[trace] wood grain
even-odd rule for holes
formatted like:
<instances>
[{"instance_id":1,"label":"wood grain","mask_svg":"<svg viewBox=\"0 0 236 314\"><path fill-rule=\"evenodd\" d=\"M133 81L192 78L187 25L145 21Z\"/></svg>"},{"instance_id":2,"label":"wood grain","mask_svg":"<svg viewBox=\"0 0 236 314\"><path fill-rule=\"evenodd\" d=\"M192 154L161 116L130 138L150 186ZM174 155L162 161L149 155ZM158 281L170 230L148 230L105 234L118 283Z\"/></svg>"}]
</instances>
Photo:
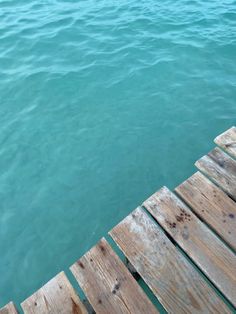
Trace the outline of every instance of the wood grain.
<instances>
[{"instance_id":1,"label":"wood grain","mask_svg":"<svg viewBox=\"0 0 236 314\"><path fill-rule=\"evenodd\" d=\"M16 309L14 304L12 303L14 302L9 302L7 305L0 309L0 314L16 314L18 313Z\"/></svg>"},{"instance_id":2,"label":"wood grain","mask_svg":"<svg viewBox=\"0 0 236 314\"><path fill-rule=\"evenodd\" d=\"M64 272L61 272L30 297L24 301L21 305L23 309L25 314L83 314L88 313L66 276Z\"/></svg>"},{"instance_id":3,"label":"wood grain","mask_svg":"<svg viewBox=\"0 0 236 314\"><path fill-rule=\"evenodd\" d=\"M236 128L234 125L233 127L223 133L215 138L214 142L228 153L235 158L236 158Z\"/></svg>"},{"instance_id":4,"label":"wood grain","mask_svg":"<svg viewBox=\"0 0 236 314\"><path fill-rule=\"evenodd\" d=\"M211 178L211 180L219 186L236 201L236 161L226 154L219 148L215 148L209 153L205 156L198 160L195 164L199 170Z\"/></svg>"},{"instance_id":5,"label":"wood grain","mask_svg":"<svg viewBox=\"0 0 236 314\"><path fill-rule=\"evenodd\" d=\"M109 232L109 233L132 264L168 312L177 314L180 313L229 313L228 308L217 295L206 283L194 268L176 248L163 232L151 218L140 208L137 209Z\"/></svg>"},{"instance_id":6,"label":"wood grain","mask_svg":"<svg viewBox=\"0 0 236 314\"><path fill-rule=\"evenodd\" d=\"M184 182L178 186L175 190L183 199L194 211L199 216L208 224L214 229L219 236L223 238L225 242L235 250L236 250L236 203L230 198L226 194L203 175L199 171L192 176Z\"/></svg>"},{"instance_id":7,"label":"wood grain","mask_svg":"<svg viewBox=\"0 0 236 314\"><path fill-rule=\"evenodd\" d=\"M210 279L233 304L236 305L236 257L218 237L202 222L196 216L184 203L165 187L164 187L144 202L144 205L148 210L162 226L195 262Z\"/></svg>"},{"instance_id":8,"label":"wood grain","mask_svg":"<svg viewBox=\"0 0 236 314\"><path fill-rule=\"evenodd\" d=\"M139 314L147 313L154 314L158 313L154 306L144 293L140 287L121 261L111 248L105 239L102 239L99 243L83 256L81 259L71 266L71 270L87 297L97 314L101 313L114 314L130 313Z\"/></svg>"}]
</instances>

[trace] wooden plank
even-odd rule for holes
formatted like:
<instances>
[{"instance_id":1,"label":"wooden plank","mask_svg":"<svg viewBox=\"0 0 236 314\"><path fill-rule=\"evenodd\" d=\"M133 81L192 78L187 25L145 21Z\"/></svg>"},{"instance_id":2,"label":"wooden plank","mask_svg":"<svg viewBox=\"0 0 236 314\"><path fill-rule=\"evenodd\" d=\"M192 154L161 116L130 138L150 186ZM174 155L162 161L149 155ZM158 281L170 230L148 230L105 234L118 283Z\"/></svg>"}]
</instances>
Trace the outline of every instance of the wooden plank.
<instances>
[{"instance_id":1,"label":"wooden plank","mask_svg":"<svg viewBox=\"0 0 236 314\"><path fill-rule=\"evenodd\" d=\"M236 203L230 198L226 194L203 175L199 171L192 176L184 182L178 186L175 190L194 211L199 216L217 232L227 243L231 247L236 250Z\"/></svg>"},{"instance_id":2,"label":"wooden plank","mask_svg":"<svg viewBox=\"0 0 236 314\"><path fill-rule=\"evenodd\" d=\"M97 314L102 313L102 314L129 313L141 314L146 313L158 313L154 306L144 293L138 284L121 261L108 244L104 238L99 243L88 252L79 260L75 264L71 266L71 270L87 297Z\"/></svg>"},{"instance_id":3,"label":"wooden plank","mask_svg":"<svg viewBox=\"0 0 236 314\"><path fill-rule=\"evenodd\" d=\"M64 272L61 272L47 283L35 293L30 297L24 301L21 305L23 309L26 314L63 314L83 314L88 313L66 276Z\"/></svg>"},{"instance_id":4,"label":"wooden plank","mask_svg":"<svg viewBox=\"0 0 236 314\"><path fill-rule=\"evenodd\" d=\"M14 304L12 303L14 302L11 302L7 304L7 305L0 309L0 314L16 314L18 313L16 309Z\"/></svg>"},{"instance_id":5,"label":"wooden plank","mask_svg":"<svg viewBox=\"0 0 236 314\"><path fill-rule=\"evenodd\" d=\"M164 233L150 217L140 208L138 208L114 228L109 233L129 260L168 312L177 314L190 313L228 313L230 312L226 306L213 290L207 284L192 265L186 259L176 248Z\"/></svg>"},{"instance_id":6,"label":"wooden plank","mask_svg":"<svg viewBox=\"0 0 236 314\"><path fill-rule=\"evenodd\" d=\"M198 160L196 163L197 168L209 177L219 186L234 199L236 200L236 161L231 158L220 149L216 148L209 153L205 156Z\"/></svg>"},{"instance_id":7,"label":"wooden plank","mask_svg":"<svg viewBox=\"0 0 236 314\"><path fill-rule=\"evenodd\" d=\"M215 138L214 142L228 153L235 158L236 158L236 128L234 125L233 127L223 133Z\"/></svg>"},{"instance_id":8,"label":"wooden plank","mask_svg":"<svg viewBox=\"0 0 236 314\"><path fill-rule=\"evenodd\" d=\"M144 202L144 205L148 210L162 226L195 262L210 279L232 303L236 307L236 257L212 231L194 215L192 211L170 191L165 187L164 187Z\"/></svg>"}]
</instances>

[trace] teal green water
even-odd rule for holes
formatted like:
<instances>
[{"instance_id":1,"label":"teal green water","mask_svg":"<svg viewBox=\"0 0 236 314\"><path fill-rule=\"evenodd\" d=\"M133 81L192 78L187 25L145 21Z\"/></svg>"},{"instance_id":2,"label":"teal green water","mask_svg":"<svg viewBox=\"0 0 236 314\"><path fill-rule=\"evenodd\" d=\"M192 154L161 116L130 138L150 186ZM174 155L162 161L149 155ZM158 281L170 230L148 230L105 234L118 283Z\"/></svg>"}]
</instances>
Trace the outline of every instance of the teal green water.
<instances>
[{"instance_id":1,"label":"teal green water","mask_svg":"<svg viewBox=\"0 0 236 314\"><path fill-rule=\"evenodd\" d=\"M216 0L206 1L100 0L72 1L0 0L0 235L0 306L12 299L19 303L62 269L66 269L114 225L162 185L173 188L194 171L193 163L213 146L212 138L235 123L236 119L236 1Z\"/></svg>"}]
</instances>

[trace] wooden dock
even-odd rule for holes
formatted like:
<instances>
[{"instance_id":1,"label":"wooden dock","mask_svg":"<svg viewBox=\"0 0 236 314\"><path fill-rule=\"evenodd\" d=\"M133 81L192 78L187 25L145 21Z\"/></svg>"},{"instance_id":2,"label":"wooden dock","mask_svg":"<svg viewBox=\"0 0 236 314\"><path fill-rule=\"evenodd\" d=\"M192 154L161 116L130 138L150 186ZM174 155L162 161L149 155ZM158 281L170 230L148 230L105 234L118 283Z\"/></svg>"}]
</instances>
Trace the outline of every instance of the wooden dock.
<instances>
[{"instance_id":1,"label":"wooden dock","mask_svg":"<svg viewBox=\"0 0 236 314\"><path fill-rule=\"evenodd\" d=\"M146 293L135 278L127 266L115 252L104 237L101 241L70 267L71 271L84 293L87 299L83 302L74 289L63 271L61 272L21 304L24 314L63 314L104 313L111 314L116 313L152 314L160 312L150 299L150 294L155 296L165 311L169 313L229 313L236 312L236 198L236 128L233 127L215 139L217 147L196 162L196 166L199 170L172 192L166 187L161 188L111 230L109 234L135 270L150 289L150 293ZM12 302L0 310L0 314L17 314L17 309Z\"/></svg>"}]
</instances>

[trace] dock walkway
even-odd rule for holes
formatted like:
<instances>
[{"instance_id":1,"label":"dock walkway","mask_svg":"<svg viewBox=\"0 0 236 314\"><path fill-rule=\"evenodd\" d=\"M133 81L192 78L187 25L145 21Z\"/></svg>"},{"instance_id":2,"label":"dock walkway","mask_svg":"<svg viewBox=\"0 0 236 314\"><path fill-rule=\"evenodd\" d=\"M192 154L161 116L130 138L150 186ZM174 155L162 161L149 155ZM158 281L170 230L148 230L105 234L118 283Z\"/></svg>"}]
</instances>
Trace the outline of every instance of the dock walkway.
<instances>
[{"instance_id":1,"label":"dock walkway","mask_svg":"<svg viewBox=\"0 0 236 314\"><path fill-rule=\"evenodd\" d=\"M214 139L217 147L196 162L197 172L180 185L172 192L165 186L150 197L110 231L109 235L113 239L132 267L150 289L150 293L146 294L127 266L115 252L104 237L95 246L70 267L71 271L87 298L86 303L81 300L63 271L61 272L21 304L24 314L80 314L93 312L110 314L117 313L152 314L160 312L148 297L152 293L168 313L231 313L236 306L236 159L236 128L233 127ZM17 314L17 309L12 302L0 310L0 314Z\"/></svg>"}]
</instances>

